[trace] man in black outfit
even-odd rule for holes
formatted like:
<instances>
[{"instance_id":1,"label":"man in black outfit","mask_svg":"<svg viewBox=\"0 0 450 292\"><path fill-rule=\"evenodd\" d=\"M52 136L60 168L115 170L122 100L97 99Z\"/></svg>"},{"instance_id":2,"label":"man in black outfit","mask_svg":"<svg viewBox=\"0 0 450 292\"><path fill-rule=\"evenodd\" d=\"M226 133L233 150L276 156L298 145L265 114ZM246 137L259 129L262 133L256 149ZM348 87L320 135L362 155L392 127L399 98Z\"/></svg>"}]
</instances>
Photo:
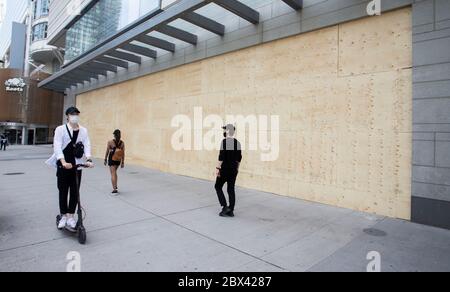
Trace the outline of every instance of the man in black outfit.
<instances>
[{"instance_id":1,"label":"man in black outfit","mask_svg":"<svg viewBox=\"0 0 450 292\"><path fill-rule=\"evenodd\" d=\"M216 172L217 177L215 187L218 197L220 203L223 208L221 213L219 215L223 217L234 217L235 199L235 184L238 173L240 163L242 160L241 144L234 136L236 129L232 124L223 127L225 139L222 142L219 157L219 161ZM227 190L229 197L229 205L228 207L224 193L222 189L225 183L227 183Z\"/></svg>"},{"instance_id":2,"label":"man in black outfit","mask_svg":"<svg viewBox=\"0 0 450 292\"><path fill-rule=\"evenodd\" d=\"M56 128L54 139L54 154L46 163L57 168L57 185L59 192L59 200L61 219L58 225L58 229L65 228L72 232L76 230L77 222L74 217L78 202L78 192L80 187L82 172L77 166L82 164L90 167L94 167L91 157L91 145L87 129L83 127L79 124L79 119L80 111L75 107L71 107L66 110L67 123Z\"/></svg>"},{"instance_id":3,"label":"man in black outfit","mask_svg":"<svg viewBox=\"0 0 450 292\"><path fill-rule=\"evenodd\" d=\"M2 134L0 137L0 150L6 151L7 141L7 140L6 136Z\"/></svg>"}]
</instances>

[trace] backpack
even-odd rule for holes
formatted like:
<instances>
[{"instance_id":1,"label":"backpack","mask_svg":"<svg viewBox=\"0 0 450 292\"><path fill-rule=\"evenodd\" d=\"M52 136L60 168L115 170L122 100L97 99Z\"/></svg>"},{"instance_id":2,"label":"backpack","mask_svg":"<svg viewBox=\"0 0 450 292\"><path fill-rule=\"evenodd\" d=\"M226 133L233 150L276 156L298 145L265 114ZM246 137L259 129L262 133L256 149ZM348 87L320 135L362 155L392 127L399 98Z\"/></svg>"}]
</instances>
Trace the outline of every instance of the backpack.
<instances>
[{"instance_id":1,"label":"backpack","mask_svg":"<svg viewBox=\"0 0 450 292\"><path fill-rule=\"evenodd\" d=\"M116 145L116 146L113 153L112 158L113 161L122 161L122 160L124 157L124 151L122 147L122 143L124 142L120 141L117 145L117 143L118 142L114 141Z\"/></svg>"}]
</instances>

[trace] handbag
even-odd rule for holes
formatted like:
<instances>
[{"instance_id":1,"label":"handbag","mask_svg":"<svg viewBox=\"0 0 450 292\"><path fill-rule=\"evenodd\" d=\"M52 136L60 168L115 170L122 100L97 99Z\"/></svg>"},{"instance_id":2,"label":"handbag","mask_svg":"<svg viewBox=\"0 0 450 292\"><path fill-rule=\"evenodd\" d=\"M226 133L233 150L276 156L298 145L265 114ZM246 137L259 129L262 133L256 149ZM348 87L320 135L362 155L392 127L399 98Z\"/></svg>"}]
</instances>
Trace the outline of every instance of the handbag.
<instances>
[{"instance_id":1,"label":"handbag","mask_svg":"<svg viewBox=\"0 0 450 292\"><path fill-rule=\"evenodd\" d=\"M71 134L69 129L67 125L66 124L66 128L68 133L71 140L72 145L74 150L74 154L75 158L79 159L83 158L84 154L84 145L82 142L74 143L73 141L73 137Z\"/></svg>"}]
</instances>

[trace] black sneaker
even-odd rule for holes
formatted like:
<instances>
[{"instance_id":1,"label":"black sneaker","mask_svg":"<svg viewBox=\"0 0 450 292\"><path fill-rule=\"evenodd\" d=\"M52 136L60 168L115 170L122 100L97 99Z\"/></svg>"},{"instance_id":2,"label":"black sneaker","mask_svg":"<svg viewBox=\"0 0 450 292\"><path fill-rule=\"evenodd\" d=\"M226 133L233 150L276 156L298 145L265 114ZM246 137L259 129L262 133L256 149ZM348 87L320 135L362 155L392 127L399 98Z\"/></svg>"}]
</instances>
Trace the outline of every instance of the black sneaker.
<instances>
[{"instance_id":1,"label":"black sneaker","mask_svg":"<svg viewBox=\"0 0 450 292\"><path fill-rule=\"evenodd\" d=\"M230 209L230 211L225 214L229 217L235 217L234 212L234 211Z\"/></svg>"},{"instance_id":2,"label":"black sneaker","mask_svg":"<svg viewBox=\"0 0 450 292\"><path fill-rule=\"evenodd\" d=\"M219 216L224 217L228 217L228 214L231 210L227 207L223 207L223 208L220 214L219 215Z\"/></svg>"}]
</instances>

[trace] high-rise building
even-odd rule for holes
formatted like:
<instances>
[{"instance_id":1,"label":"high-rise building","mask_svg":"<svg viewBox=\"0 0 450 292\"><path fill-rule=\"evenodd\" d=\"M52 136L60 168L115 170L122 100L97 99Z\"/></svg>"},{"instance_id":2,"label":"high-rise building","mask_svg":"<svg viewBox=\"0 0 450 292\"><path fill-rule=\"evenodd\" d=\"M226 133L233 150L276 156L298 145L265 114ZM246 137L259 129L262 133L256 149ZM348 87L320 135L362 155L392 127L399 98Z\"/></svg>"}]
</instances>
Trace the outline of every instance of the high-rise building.
<instances>
[{"instance_id":1,"label":"high-rise building","mask_svg":"<svg viewBox=\"0 0 450 292\"><path fill-rule=\"evenodd\" d=\"M74 59L93 48L102 40L106 40L107 38L112 36L119 31L120 27L121 15L123 5L123 1L119 0L107 0L105 1L100 1L95 5L78 21L71 27L67 30L66 39L65 61L69 62Z\"/></svg>"},{"instance_id":2,"label":"high-rise building","mask_svg":"<svg viewBox=\"0 0 450 292\"><path fill-rule=\"evenodd\" d=\"M33 71L38 66L44 66L41 71L51 74L56 71L58 71L63 61L63 56L57 48L48 44L48 22L49 16L50 0L31 0L31 17L32 21L30 37L30 52L29 54L31 62L30 62Z\"/></svg>"},{"instance_id":3,"label":"high-rise building","mask_svg":"<svg viewBox=\"0 0 450 292\"><path fill-rule=\"evenodd\" d=\"M32 73L35 69L39 67L39 71L50 74L59 69L60 66L63 61L63 56L56 47L48 45L48 21L50 0L6 0L6 8L4 22L1 28L0 53L0 58L4 63L5 68L23 69L25 75Z\"/></svg>"},{"instance_id":4,"label":"high-rise building","mask_svg":"<svg viewBox=\"0 0 450 292\"><path fill-rule=\"evenodd\" d=\"M51 1L49 25L50 43L65 51L65 62L60 71L40 83L41 87L66 94L66 105L76 103L83 113L83 123L91 129L95 156L102 157L104 143L114 128L121 128L127 140L128 161L173 173L208 179L214 166L215 153L202 149L202 123L197 121L186 142L195 140L195 151L177 151L173 145L173 119L179 115L202 119L232 116L245 117L238 126L238 133L246 132L248 121L259 117L278 117L280 127L253 130L265 137L275 134L280 141L262 148L279 145L277 158L267 163L249 149L244 152L247 158L241 169L239 185L279 194L442 227L450 228L450 136L450 100L449 96L450 72L450 6L447 1L424 0L384 1L380 8L377 1L293 0L271 0L87 1ZM247 139L247 147L256 147L257 141Z\"/></svg>"},{"instance_id":5,"label":"high-rise building","mask_svg":"<svg viewBox=\"0 0 450 292\"><path fill-rule=\"evenodd\" d=\"M26 36L27 28L29 21L29 0L5 0L4 4L7 10L5 8L3 23L0 29L0 35L2 36L0 39L0 59L6 68L11 67L11 66L17 69L23 69L25 65ZM10 47L14 48L12 51Z\"/></svg>"},{"instance_id":6,"label":"high-rise building","mask_svg":"<svg viewBox=\"0 0 450 292\"><path fill-rule=\"evenodd\" d=\"M1 30L1 26L3 22L5 14L5 10L6 4L5 0L0 0L0 28Z\"/></svg>"}]
</instances>

